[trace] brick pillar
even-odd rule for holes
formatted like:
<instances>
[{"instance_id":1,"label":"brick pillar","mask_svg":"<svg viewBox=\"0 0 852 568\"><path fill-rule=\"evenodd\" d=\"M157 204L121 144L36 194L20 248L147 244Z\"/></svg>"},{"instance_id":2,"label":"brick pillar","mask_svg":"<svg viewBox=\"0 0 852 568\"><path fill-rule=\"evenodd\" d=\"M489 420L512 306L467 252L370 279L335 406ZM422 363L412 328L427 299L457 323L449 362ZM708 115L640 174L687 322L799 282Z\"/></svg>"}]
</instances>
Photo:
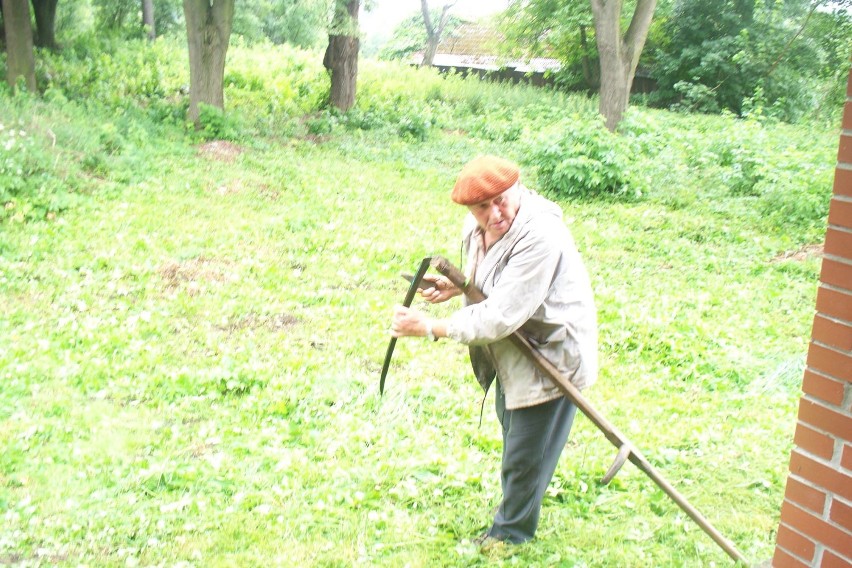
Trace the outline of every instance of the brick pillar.
<instances>
[{"instance_id":1,"label":"brick pillar","mask_svg":"<svg viewBox=\"0 0 852 568\"><path fill-rule=\"evenodd\" d=\"M850 70L844 109L833 196L830 206L823 261L811 342L809 348L788 479L772 566L780 568L797 567L852 568L852 70Z\"/></svg>"}]
</instances>

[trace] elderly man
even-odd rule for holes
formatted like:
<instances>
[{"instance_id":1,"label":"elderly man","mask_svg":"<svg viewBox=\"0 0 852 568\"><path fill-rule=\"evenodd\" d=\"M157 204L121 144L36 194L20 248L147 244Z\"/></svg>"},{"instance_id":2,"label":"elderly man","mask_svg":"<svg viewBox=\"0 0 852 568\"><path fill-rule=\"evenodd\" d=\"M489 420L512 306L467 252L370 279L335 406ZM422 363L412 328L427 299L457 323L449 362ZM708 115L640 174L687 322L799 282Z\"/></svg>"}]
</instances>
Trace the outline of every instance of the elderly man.
<instances>
[{"instance_id":1,"label":"elderly man","mask_svg":"<svg viewBox=\"0 0 852 568\"><path fill-rule=\"evenodd\" d=\"M483 156L469 162L460 172L450 198L469 209L463 232L463 246L467 260L466 276L488 296L484 302L463 307L446 319L433 319L418 310L396 306L390 328L393 336L424 336L436 341L444 336L468 345L474 373L486 393L496 375L495 408L503 430L502 481L503 497L490 529L479 538L519 543L532 539L538 526L541 504L570 431L576 408L507 338L518 329L579 389L591 385L597 376L597 332L596 313L589 277L558 206L521 185L518 167L511 162L494 156ZM462 293L444 276L428 276L434 286L421 290L421 295L431 303L443 302Z\"/></svg>"}]
</instances>

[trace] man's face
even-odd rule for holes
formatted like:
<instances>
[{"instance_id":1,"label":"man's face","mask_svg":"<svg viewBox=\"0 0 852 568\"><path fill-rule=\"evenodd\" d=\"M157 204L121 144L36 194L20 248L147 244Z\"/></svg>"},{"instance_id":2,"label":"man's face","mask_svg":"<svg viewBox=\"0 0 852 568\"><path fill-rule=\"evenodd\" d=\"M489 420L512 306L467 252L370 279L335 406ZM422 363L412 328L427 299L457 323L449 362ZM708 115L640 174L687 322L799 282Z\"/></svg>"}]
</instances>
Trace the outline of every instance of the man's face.
<instances>
[{"instance_id":1,"label":"man's face","mask_svg":"<svg viewBox=\"0 0 852 568\"><path fill-rule=\"evenodd\" d=\"M490 199L468 206L481 229L493 240L500 238L510 229L519 208L519 193L515 186Z\"/></svg>"}]
</instances>

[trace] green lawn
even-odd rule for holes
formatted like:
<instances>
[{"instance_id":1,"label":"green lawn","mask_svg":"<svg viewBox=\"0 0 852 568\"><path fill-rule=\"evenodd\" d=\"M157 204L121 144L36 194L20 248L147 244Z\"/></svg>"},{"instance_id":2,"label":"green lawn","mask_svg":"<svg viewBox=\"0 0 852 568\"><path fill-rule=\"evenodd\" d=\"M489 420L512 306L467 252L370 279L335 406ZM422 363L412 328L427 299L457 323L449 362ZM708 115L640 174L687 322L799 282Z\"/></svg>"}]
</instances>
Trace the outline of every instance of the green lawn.
<instances>
[{"instance_id":1,"label":"green lawn","mask_svg":"<svg viewBox=\"0 0 852 568\"><path fill-rule=\"evenodd\" d=\"M105 174L87 177L73 207L47 220L4 222L0 234L0 564L81 566L478 566L728 566L727 556L643 474L628 464L609 487L598 485L616 450L580 416L545 501L538 537L527 545L481 552L469 541L487 527L499 498L500 437L489 394L480 426L481 393L467 365L465 347L449 342L399 341L383 399L377 386L392 305L401 301L406 285L398 273L413 270L424 255L441 254L457 262L462 211L447 195L463 162L485 150L523 160L523 147L445 128L419 143L379 131L335 130L326 137L259 137L234 143L194 144L182 138L151 140L134 157L108 161ZM739 129L733 118L694 117L637 109L634 118L653 122L658 155L648 157L649 188L641 199L562 199L564 213L591 273L599 309L602 371L588 397L753 564L772 557L820 265L818 254L788 254L818 242L821 228L784 231L753 195L733 195L720 185L717 169L672 155L681 143L702 149L702 135ZM819 180L829 179L836 137L771 123L765 127L767 170L794 151L810 160ZM6 101L2 108L38 132L54 125L61 143L73 137L60 112L36 105L32 122ZM796 150L778 143L804 139ZM452 307L420 306L441 314ZM64 152L62 162L84 158Z\"/></svg>"}]
</instances>

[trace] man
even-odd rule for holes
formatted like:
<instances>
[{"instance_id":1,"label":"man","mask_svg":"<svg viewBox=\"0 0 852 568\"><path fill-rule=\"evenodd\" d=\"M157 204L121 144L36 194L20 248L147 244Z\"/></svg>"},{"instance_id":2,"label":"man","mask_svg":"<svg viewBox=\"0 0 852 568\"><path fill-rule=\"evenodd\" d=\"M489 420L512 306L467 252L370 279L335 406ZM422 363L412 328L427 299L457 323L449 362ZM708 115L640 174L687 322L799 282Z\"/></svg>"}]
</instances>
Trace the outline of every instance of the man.
<instances>
[{"instance_id":1,"label":"man","mask_svg":"<svg viewBox=\"0 0 852 568\"><path fill-rule=\"evenodd\" d=\"M391 325L392 336L425 336L435 340L445 336L468 345L474 372L486 393L496 374L495 408L503 430L502 484L503 498L488 532L479 538L519 543L532 539L537 528L542 499L552 477L576 413L576 406L508 340L508 336L518 330L579 389L593 384L597 374L597 331L596 314L590 281L572 237L563 222L560 207L521 185L517 165L495 156L482 156L471 161L462 169L450 197L470 210L463 229L463 246L467 260L466 276L488 296L484 302L463 307L446 319L433 319L415 309L396 306ZM428 276L434 286L420 291L423 297L432 303L443 302L462 293L444 276Z\"/></svg>"}]
</instances>

